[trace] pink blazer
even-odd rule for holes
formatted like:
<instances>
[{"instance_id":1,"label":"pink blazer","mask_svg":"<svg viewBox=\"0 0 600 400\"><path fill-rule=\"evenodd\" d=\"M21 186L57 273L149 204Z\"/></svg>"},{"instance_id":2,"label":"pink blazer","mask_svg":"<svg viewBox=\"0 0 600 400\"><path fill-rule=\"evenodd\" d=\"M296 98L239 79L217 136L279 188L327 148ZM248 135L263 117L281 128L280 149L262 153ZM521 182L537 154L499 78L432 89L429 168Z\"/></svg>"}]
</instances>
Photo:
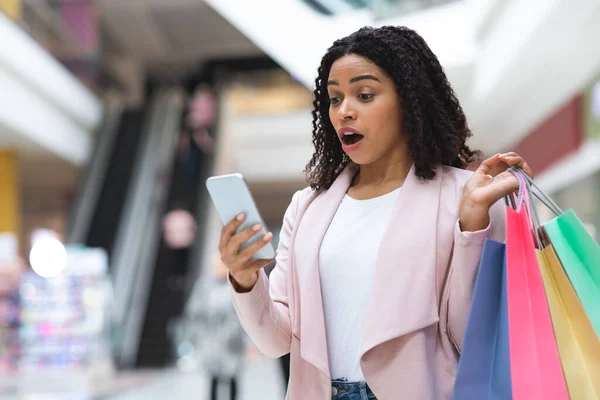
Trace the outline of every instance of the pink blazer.
<instances>
[{"instance_id":1,"label":"pink blazer","mask_svg":"<svg viewBox=\"0 0 600 400\"><path fill-rule=\"evenodd\" d=\"M423 182L416 177L413 167L406 179L380 247L362 348L361 365L366 380L379 400L450 400L479 260L485 238L504 241L504 210L500 203L491 208L491 225L484 231L463 234L458 227L458 211L462 188L472 172L441 166L434 180ZM291 374L286 400L331 400L331 385L318 263L318 253L325 233L357 170L357 166L351 163L328 190L317 192L309 188L295 194L285 215L281 234L276 267L268 280L263 270L253 290L245 294L233 291L233 302L242 325L257 347L266 355L275 358L291 352Z\"/></svg>"}]
</instances>

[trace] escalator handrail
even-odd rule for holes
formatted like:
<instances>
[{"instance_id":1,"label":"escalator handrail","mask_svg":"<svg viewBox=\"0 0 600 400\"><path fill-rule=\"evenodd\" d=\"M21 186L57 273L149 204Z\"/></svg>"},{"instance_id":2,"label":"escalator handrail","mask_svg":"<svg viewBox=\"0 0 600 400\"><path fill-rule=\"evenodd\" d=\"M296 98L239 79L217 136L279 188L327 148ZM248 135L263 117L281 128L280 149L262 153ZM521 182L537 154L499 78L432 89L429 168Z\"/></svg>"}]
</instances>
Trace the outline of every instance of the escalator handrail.
<instances>
[{"instance_id":1,"label":"escalator handrail","mask_svg":"<svg viewBox=\"0 0 600 400\"><path fill-rule=\"evenodd\" d=\"M136 361L151 293L155 269L160 248L161 238L161 219L168 199L169 189L168 185L155 189L154 206L148 216L142 244L142 249L150 249L141 253L133 288L130 295L129 314L123 322L123 335L122 339L123 349L120 355L120 365L132 367ZM173 135L180 123L184 102L183 90L174 89L170 97L162 129L164 133L160 147L161 153L158 159L158 170L164 175L170 175L177 144L177 135Z\"/></svg>"},{"instance_id":2,"label":"escalator handrail","mask_svg":"<svg viewBox=\"0 0 600 400\"><path fill-rule=\"evenodd\" d=\"M154 274L154 268L160 244L160 223L168 193L168 185L160 185L155 178L160 174L164 175L172 165L177 139L177 130L184 102L183 90L175 88L163 92L158 102L159 106L151 119L150 136L139 164L144 166L147 179L145 185L139 180L135 194L137 206L129 210L129 223L137 226L129 228L129 236L125 238L122 251L128 251L120 259L121 264L114 277L119 279L115 284L119 286L118 303L114 305L121 334L118 357L120 366L133 366L136 360L139 342Z\"/></svg>"},{"instance_id":3,"label":"escalator handrail","mask_svg":"<svg viewBox=\"0 0 600 400\"><path fill-rule=\"evenodd\" d=\"M162 117L164 110L161 106L161 102L164 92L158 92L150 102L149 110L144 124L138 152L132 156L136 157L122 212L114 242L111 264L113 283L115 290L115 298L113 304L113 318L118 327L126 312L126 292L131 285L130 271L133 267L137 255L136 234L139 228L136 220L137 214L135 210L145 209L140 198L140 194L146 194L142 184L150 179L147 174L152 170L152 161L143 153L148 153L148 148L152 143L151 139L158 123Z\"/></svg>"},{"instance_id":4,"label":"escalator handrail","mask_svg":"<svg viewBox=\"0 0 600 400\"><path fill-rule=\"evenodd\" d=\"M101 127L96 134L94 150L90 159L78 181L73 205L71 209L67 231L67 243L84 244L91 227L95 210L98 203L118 134L119 123L123 115L124 105L120 97L111 97L106 103L105 117Z\"/></svg>"}]
</instances>

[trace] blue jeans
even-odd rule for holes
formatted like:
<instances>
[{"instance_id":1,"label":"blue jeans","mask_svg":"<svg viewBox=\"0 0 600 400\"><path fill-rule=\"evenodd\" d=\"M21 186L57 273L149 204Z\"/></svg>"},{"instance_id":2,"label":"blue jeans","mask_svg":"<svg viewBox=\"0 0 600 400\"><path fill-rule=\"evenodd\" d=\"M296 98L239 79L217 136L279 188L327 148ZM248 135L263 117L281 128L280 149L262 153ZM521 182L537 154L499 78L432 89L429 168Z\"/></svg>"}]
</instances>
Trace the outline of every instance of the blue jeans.
<instances>
[{"instance_id":1,"label":"blue jeans","mask_svg":"<svg viewBox=\"0 0 600 400\"><path fill-rule=\"evenodd\" d=\"M346 378L341 378L332 381L332 400L377 400L374 394L368 386L366 382L348 382Z\"/></svg>"}]
</instances>

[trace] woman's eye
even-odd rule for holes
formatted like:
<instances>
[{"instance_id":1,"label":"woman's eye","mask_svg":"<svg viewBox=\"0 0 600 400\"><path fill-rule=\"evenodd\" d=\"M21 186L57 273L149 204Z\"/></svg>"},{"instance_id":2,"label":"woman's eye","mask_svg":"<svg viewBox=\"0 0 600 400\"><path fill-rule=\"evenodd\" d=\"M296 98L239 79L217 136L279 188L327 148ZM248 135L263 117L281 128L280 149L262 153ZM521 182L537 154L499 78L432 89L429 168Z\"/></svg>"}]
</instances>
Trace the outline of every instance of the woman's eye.
<instances>
[{"instance_id":1,"label":"woman's eye","mask_svg":"<svg viewBox=\"0 0 600 400\"><path fill-rule=\"evenodd\" d=\"M339 103L340 99L336 97L330 97L329 101L330 105L335 105Z\"/></svg>"},{"instance_id":2,"label":"woman's eye","mask_svg":"<svg viewBox=\"0 0 600 400\"><path fill-rule=\"evenodd\" d=\"M362 93L358 95L359 99L363 101L370 101L373 97L375 95L366 93Z\"/></svg>"}]
</instances>

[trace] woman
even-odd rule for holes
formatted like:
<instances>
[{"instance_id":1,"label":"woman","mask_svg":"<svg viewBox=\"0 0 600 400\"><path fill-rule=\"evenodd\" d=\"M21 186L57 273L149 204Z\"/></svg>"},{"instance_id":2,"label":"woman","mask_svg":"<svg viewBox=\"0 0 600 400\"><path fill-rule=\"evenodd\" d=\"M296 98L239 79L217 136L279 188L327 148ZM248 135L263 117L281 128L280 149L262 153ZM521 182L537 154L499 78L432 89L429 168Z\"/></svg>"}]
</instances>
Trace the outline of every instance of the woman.
<instances>
[{"instance_id":1,"label":"woman","mask_svg":"<svg viewBox=\"0 0 600 400\"><path fill-rule=\"evenodd\" d=\"M509 172L494 173L498 166L519 165L531 174L524 160L514 153L493 156L484 161L474 173L465 170L478 156L465 143L471 135L463 112L435 55L417 33L404 27L364 28L334 43L322 59L314 92L313 137L315 152L306 169L311 187L295 194L285 216L275 267L269 283L261 269L269 260L250 260L250 256L273 237L269 234L240 253L239 245L256 233L258 227L233 234L243 220L243 215L223 227L220 245L222 259L229 269L233 300L242 325L259 349L273 358L291 352L291 374L287 399L296 400L344 399L423 400L450 399L481 251L485 238L504 240L502 197L518 189L518 182Z\"/></svg>"}]
</instances>

